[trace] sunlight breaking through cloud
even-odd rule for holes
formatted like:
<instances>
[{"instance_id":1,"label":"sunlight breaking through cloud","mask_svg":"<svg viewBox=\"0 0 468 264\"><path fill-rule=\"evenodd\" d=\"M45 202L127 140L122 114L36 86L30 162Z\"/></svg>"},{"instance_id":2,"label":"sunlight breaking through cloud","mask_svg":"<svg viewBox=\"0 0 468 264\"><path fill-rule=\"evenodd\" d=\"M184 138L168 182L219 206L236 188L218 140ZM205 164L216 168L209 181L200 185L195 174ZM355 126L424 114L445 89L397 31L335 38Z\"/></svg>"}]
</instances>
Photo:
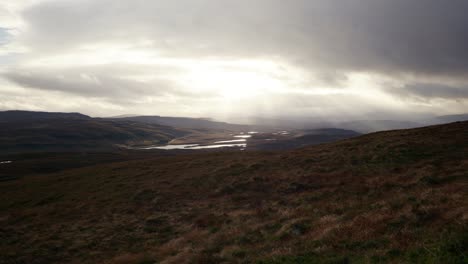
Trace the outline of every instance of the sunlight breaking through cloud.
<instances>
[{"instance_id":1,"label":"sunlight breaking through cloud","mask_svg":"<svg viewBox=\"0 0 468 264\"><path fill-rule=\"evenodd\" d=\"M4 1L0 4L0 61L1 90L6 92L0 105L4 110L16 105L34 109L46 109L58 111L79 111L94 115L108 115L132 113L181 115L238 118L249 115L304 116L365 116L370 113L409 114L442 114L467 111L468 99L467 93L468 81L463 73L468 69L466 51L468 21L460 11L467 4L458 1L441 6L440 2L424 1L426 16L413 17L422 1L350 1L315 1L295 0L291 2L258 0L254 3L204 0L151 1L49 1L31 0L18 2ZM98 101L93 107L57 103L53 100L38 101L34 97L24 98L20 96L25 90L59 100ZM442 20L436 15L441 12L448 15Z\"/></svg>"}]
</instances>

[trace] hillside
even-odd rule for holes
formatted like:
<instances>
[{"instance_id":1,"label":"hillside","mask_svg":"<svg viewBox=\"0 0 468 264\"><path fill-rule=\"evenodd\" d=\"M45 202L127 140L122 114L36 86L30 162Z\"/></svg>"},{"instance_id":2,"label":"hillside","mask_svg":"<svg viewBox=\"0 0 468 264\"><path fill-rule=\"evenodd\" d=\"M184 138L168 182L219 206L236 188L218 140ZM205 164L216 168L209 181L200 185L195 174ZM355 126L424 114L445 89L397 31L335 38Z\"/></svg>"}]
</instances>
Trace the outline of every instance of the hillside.
<instances>
[{"instance_id":1,"label":"hillside","mask_svg":"<svg viewBox=\"0 0 468 264\"><path fill-rule=\"evenodd\" d=\"M0 111L0 123L13 122L20 122L41 121L39 120L46 121L52 119L83 119L83 120L92 119L89 116L78 113L70 113L48 112L24 111L20 110L13 110L9 111Z\"/></svg>"},{"instance_id":2,"label":"hillside","mask_svg":"<svg viewBox=\"0 0 468 264\"><path fill-rule=\"evenodd\" d=\"M385 120L359 120L361 121L356 121L342 122L337 124L336 126L341 128L354 130L363 133L367 133L386 130L405 129L414 128L423 126L423 124L415 122L407 121Z\"/></svg>"},{"instance_id":3,"label":"hillside","mask_svg":"<svg viewBox=\"0 0 468 264\"><path fill-rule=\"evenodd\" d=\"M58 172L26 175L16 180L0 182L0 263L468 263L468 121L449 124L415 129L380 132L340 141L286 152L214 152L169 156L153 155L150 151L137 159L62 170ZM15 169L15 160L9 164L0 164L4 168Z\"/></svg>"},{"instance_id":4,"label":"hillside","mask_svg":"<svg viewBox=\"0 0 468 264\"><path fill-rule=\"evenodd\" d=\"M224 122L213 121L209 119L199 118L177 117L148 116L130 116L132 117L110 118L112 120L126 120L130 121L164 125L174 127L194 129L208 129L238 131L244 131L249 130L249 126L246 125L232 124Z\"/></svg>"},{"instance_id":5,"label":"hillside","mask_svg":"<svg viewBox=\"0 0 468 264\"><path fill-rule=\"evenodd\" d=\"M52 151L112 150L116 149L120 146L135 145L146 145L166 143L173 139L191 133L188 130L178 129L155 124L150 124L127 121L110 121L101 119L91 118L87 116L75 113L53 113L18 111L8 111L4 112L0 112L0 144L1 154L10 153Z\"/></svg>"},{"instance_id":6,"label":"hillside","mask_svg":"<svg viewBox=\"0 0 468 264\"><path fill-rule=\"evenodd\" d=\"M323 128L321 129L316 129L296 130L288 131L286 135L279 133L274 134L266 133L254 134L247 147L250 150L289 150L309 146L332 142L362 135L360 133L350 130L331 128Z\"/></svg>"},{"instance_id":7,"label":"hillside","mask_svg":"<svg viewBox=\"0 0 468 264\"><path fill-rule=\"evenodd\" d=\"M467 121L468 119L468 114L460 114L456 115L451 115L439 116L435 119L440 122L447 123L459 121Z\"/></svg>"},{"instance_id":8,"label":"hillside","mask_svg":"<svg viewBox=\"0 0 468 264\"><path fill-rule=\"evenodd\" d=\"M252 127L194 118L180 118L149 116L144 116L129 118L93 118L77 113L59 113L20 111L6 111L0 113L0 155L4 154L38 152L69 152L92 151L114 151L121 148L137 148L159 146L169 144L194 144L209 145L219 141L224 142L232 140L235 133L248 133ZM334 129L324 129L284 131L282 135L276 130L269 128L277 132L263 132L254 134L248 141L248 150L283 150L324 143L356 136L360 134L353 131Z\"/></svg>"},{"instance_id":9,"label":"hillside","mask_svg":"<svg viewBox=\"0 0 468 264\"><path fill-rule=\"evenodd\" d=\"M278 119L254 118L253 122L258 125L262 125L265 127L278 127L285 130L292 129L318 129L330 127L356 131L360 133L368 133L387 130L406 129L438 124L447 123L440 120L420 120L416 122L412 121L398 120L380 120L376 119L362 120L348 119L345 121L336 120L332 118L328 119L318 118L282 118ZM464 121L463 119L459 120L455 119L458 118L454 115L451 122L460 121Z\"/></svg>"}]
</instances>

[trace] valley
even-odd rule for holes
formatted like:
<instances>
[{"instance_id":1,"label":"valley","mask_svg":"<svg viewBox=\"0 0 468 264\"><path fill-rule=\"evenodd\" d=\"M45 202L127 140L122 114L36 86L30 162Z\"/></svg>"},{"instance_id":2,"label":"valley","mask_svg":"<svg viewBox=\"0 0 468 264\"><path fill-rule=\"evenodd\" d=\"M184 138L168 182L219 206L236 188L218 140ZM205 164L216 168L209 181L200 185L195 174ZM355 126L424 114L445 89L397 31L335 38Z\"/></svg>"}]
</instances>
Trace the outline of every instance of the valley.
<instances>
[{"instance_id":1,"label":"valley","mask_svg":"<svg viewBox=\"0 0 468 264\"><path fill-rule=\"evenodd\" d=\"M13 162L0 165L0 236L0 263L319 263L463 263L467 261L468 181L468 122L405 130L381 132L298 149L265 151L237 151L232 149L167 151L154 149L144 151L127 149L111 152L83 152L1 155L0 160ZM251 137L262 137L260 132Z\"/></svg>"},{"instance_id":2,"label":"valley","mask_svg":"<svg viewBox=\"0 0 468 264\"><path fill-rule=\"evenodd\" d=\"M0 264L468 264L468 1L412 0L304 0L292 1L270 0L239 1L225 0L0 0Z\"/></svg>"},{"instance_id":3,"label":"valley","mask_svg":"<svg viewBox=\"0 0 468 264\"><path fill-rule=\"evenodd\" d=\"M116 151L120 149L162 149L171 150L182 149L187 150L227 148L232 147L237 149L266 150L292 149L313 144L319 144L361 135L351 130L335 129L294 129L289 132L276 127L239 125L193 118L151 117L113 118L95 118L75 113L54 113L19 111L0 112L0 146L2 154L11 153L37 152L104 151ZM265 132L255 133L256 128L260 128ZM234 142L226 142L226 141L238 140Z\"/></svg>"}]
</instances>

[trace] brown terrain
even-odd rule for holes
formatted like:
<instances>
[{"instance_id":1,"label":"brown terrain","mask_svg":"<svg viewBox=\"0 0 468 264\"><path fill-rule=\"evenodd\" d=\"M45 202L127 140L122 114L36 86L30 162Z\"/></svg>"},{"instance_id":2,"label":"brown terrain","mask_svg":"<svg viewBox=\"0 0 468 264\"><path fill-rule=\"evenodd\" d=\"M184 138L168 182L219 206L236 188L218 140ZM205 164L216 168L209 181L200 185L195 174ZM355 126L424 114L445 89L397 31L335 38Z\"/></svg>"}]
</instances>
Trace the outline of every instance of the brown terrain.
<instances>
[{"instance_id":1,"label":"brown terrain","mask_svg":"<svg viewBox=\"0 0 468 264\"><path fill-rule=\"evenodd\" d=\"M13 162L0 165L0 173L4 180L0 182L0 263L247 263L468 263L468 121L415 129L380 132L335 142L288 151L228 151L164 154L160 151L97 153L4 156Z\"/></svg>"}]
</instances>

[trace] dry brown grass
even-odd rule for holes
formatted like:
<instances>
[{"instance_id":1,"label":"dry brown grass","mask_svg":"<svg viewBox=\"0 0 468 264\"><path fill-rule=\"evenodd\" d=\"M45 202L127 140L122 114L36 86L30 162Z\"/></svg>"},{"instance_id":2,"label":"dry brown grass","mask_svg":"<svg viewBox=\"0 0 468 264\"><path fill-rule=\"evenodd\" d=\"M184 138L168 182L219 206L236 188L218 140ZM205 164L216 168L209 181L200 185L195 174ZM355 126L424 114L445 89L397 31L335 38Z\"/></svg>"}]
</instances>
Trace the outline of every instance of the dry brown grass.
<instances>
[{"instance_id":1,"label":"dry brown grass","mask_svg":"<svg viewBox=\"0 0 468 264\"><path fill-rule=\"evenodd\" d=\"M0 183L0 252L0 263L220 263L246 263L264 260L273 260L279 256L295 256L311 254L322 256L344 256L364 262L380 260L392 263L408 260L412 251L426 248L435 254L434 245L445 239L444 235L463 230L467 222L468 122L420 129L377 133L349 140L288 152L236 152L147 157L137 160L97 165L89 167L70 169L47 175L30 175L18 180Z\"/></svg>"}]
</instances>

